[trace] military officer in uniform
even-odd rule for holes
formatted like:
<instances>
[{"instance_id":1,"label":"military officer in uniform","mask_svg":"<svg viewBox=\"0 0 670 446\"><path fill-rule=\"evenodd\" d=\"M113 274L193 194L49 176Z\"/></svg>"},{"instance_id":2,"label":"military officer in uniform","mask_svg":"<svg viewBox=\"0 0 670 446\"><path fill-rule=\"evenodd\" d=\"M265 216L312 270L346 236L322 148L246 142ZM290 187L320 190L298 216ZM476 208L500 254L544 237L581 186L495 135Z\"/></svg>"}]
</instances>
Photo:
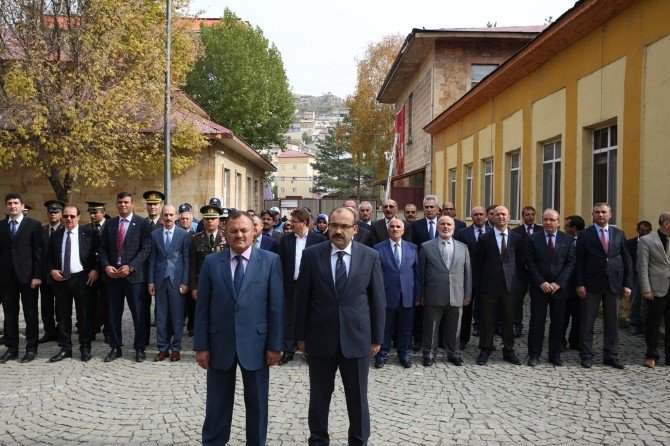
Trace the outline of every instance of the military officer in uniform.
<instances>
[{"instance_id":1,"label":"military officer in uniform","mask_svg":"<svg viewBox=\"0 0 670 446\"><path fill-rule=\"evenodd\" d=\"M89 325L91 329L91 334L90 339L95 340L96 334L102 332L106 343L108 342L109 334L108 320L109 314L105 283L101 280L96 280L91 287L91 299L88 300L88 304ZM96 229L100 237L102 230L108 219L105 208L106 202L87 201L88 208L87 211L89 215L91 223L84 227Z\"/></svg>"},{"instance_id":2,"label":"military officer in uniform","mask_svg":"<svg viewBox=\"0 0 670 446\"><path fill-rule=\"evenodd\" d=\"M147 219L149 220L151 231L155 229L163 227L160 216L163 202L165 198L164 194L158 191L151 190L144 192L143 197L146 203Z\"/></svg>"},{"instance_id":3,"label":"military officer in uniform","mask_svg":"<svg viewBox=\"0 0 670 446\"><path fill-rule=\"evenodd\" d=\"M41 287L40 285L40 300L41 316L44 330L44 334L38 341L38 343L44 343L56 340L57 336L55 309L55 295L53 291L53 280L46 268L46 262L43 262L44 268ZM65 205L62 201L56 200L49 200L44 203L48 216L48 224L43 226L44 245L43 252L45 255L48 247L50 238L61 226L62 212Z\"/></svg>"},{"instance_id":4,"label":"military officer in uniform","mask_svg":"<svg viewBox=\"0 0 670 446\"><path fill-rule=\"evenodd\" d=\"M190 299L187 299L186 307L188 336L193 336L194 322L195 302L197 298L197 288L200 271L206 256L212 253L219 252L226 248L226 243L224 230L219 229L219 222L224 212L218 205L205 205L200 209L203 219L204 230L194 235L191 239L189 264L190 268L190 277L189 282L191 286Z\"/></svg>"}]
</instances>

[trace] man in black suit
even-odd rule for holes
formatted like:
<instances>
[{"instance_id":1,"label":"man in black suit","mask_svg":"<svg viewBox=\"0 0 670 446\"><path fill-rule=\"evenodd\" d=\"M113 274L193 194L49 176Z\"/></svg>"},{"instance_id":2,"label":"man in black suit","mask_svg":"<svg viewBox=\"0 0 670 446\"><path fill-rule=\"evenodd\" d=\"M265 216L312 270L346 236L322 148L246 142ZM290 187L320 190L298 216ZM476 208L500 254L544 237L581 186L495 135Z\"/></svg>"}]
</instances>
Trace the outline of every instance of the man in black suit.
<instances>
[{"instance_id":1,"label":"man in black suit","mask_svg":"<svg viewBox=\"0 0 670 446\"><path fill-rule=\"evenodd\" d=\"M353 240L360 243L370 247L373 247L371 243L372 239L371 231L365 227L367 225L358 226L359 221L358 218L358 213L357 209L353 200L348 200L344 202L344 206L352 211L357 218L356 223L358 229L354 236Z\"/></svg>"},{"instance_id":2,"label":"man in black suit","mask_svg":"<svg viewBox=\"0 0 670 446\"><path fill-rule=\"evenodd\" d=\"M562 366L563 362L560 356L563 336L563 322L568 294L567 289L574 265L574 243L570 236L558 230L560 224L558 212L552 209L546 209L542 216L544 230L536 232L527 238L525 258L529 274L531 303L531 313L529 325L528 346L528 366L537 366L543 347L547 309L549 304L551 321L548 344L549 350L549 361L557 366Z\"/></svg>"},{"instance_id":3,"label":"man in black suit","mask_svg":"<svg viewBox=\"0 0 670 446\"><path fill-rule=\"evenodd\" d=\"M40 308L44 334L38 341L39 344L57 340L56 319L56 304L55 295L53 289L53 280L46 266L46 262L43 262L44 268L42 283L40 287ZM43 226L44 246L43 252L45 256L48 249L50 237L61 227L62 212L65 205L61 200L49 200L44 203L47 212L48 224Z\"/></svg>"},{"instance_id":4,"label":"man in black suit","mask_svg":"<svg viewBox=\"0 0 670 446\"><path fill-rule=\"evenodd\" d=\"M37 308L38 288L42 281L44 240L40 222L23 215L24 202L20 194L8 193L5 198L7 218L0 222L0 286L4 299L4 327L6 351L0 358L0 364L18 357L19 337L18 320L20 308L19 301L20 299L26 324L26 352L21 361L23 363L35 360L38 343L39 321Z\"/></svg>"},{"instance_id":5,"label":"man in black suit","mask_svg":"<svg viewBox=\"0 0 670 446\"><path fill-rule=\"evenodd\" d=\"M97 253L100 240L98 232L93 228L79 227L80 211L77 206L68 203L63 210L63 227L51 237L46 263L50 275L54 281L53 289L56 295L58 322L58 342L60 350L57 354L50 358L49 362L58 362L65 358L72 357L72 304L74 299L79 330L79 339L81 360L87 363L91 358L91 336L89 306L88 302L93 296L93 285L99 277Z\"/></svg>"},{"instance_id":6,"label":"man in black suit","mask_svg":"<svg viewBox=\"0 0 670 446\"><path fill-rule=\"evenodd\" d=\"M466 228L463 228L455 234L455 239L467 245L470 259L474 267L476 252L476 245L479 238L493 229L485 225L486 217L486 213L484 208L480 206L474 206L471 211L472 225ZM474 336L479 336L480 324L480 300L478 296L479 291L477 283L473 283L471 305L463 307L460 340L460 347L462 351L467 345L471 336L471 328Z\"/></svg>"},{"instance_id":7,"label":"man in black suit","mask_svg":"<svg viewBox=\"0 0 670 446\"><path fill-rule=\"evenodd\" d=\"M274 253L278 253L279 245L277 241L271 236L267 234L263 233L263 228L261 218L256 215L251 216L253 223L253 229L254 231L252 245L256 248L270 251Z\"/></svg>"},{"instance_id":8,"label":"man in black suit","mask_svg":"<svg viewBox=\"0 0 670 446\"><path fill-rule=\"evenodd\" d=\"M581 349L580 354L582 367L592 368L594 354L592 346L594 324L602 301L604 330L603 363L622 370L625 366L618 360L618 320L621 297L629 298L633 284L632 260L626 246L625 234L619 229L612 227L608 223L611 218L611 207L606 203L595 203L592 214L594 224L579 233L576 246L576 290L581 300Z\"/></svg>"},{"instance_id":9,"label":"man in black suit","mask_svg":"<svg viewBox=\"0 0 670 446\"><path fill-rule=\"evenodd\" d=\"M515 338L521 337L523 328L523 309L525 296L529 288L530 278L526 266L525 256L526 254L525 244L528 237L537 232L541 232L543 227L535 223L536 211L533 206L525 206L522 210L522 216L523 224L511 230L521 236L521 246L518 248L524 262L520 266L520 287L518 291L518 296L516 296L517 306L515 311L514 324L514 330Z\"/></svg>"},{"instance_id":10,"label":"man in black suit","mask_svg":"<svg viewBox=\"0 0 670 446\"><path fill-rule=\"evenodd\" d=\"M372 223L371 238L371 246L373 246L380 242L389 239L388 230L388 225L390 220L396 216L398 209L397 201L391 199L383 200L382 206L384 218L377 220ZM412 228L410 223L405 221L405 231L402 238L407 241L412 241Z\"/></svg>"},{"instance_id":11,"label":"man in black suit","mask_svg":"<svg viewBox=\"0 0 670 446\"><path fill-rule=\"evenodd\" d=\"M358 208L358 212L359 218L356 222L359 228L364 228L371 232L372 228L372 224L373 208L370 202L364 201L359 204Z\"/></svg>"},{"instance_id":12,"label":"man in black suit","mask_svg":"<svg viewBox=\"0 0 670 446\"><path fill-rule=\"evenodd\" d=\"M383 341L385 317L385 298L382 271L378 252L352 240L356 230L354 213L348 208L338 208L331 213L329 223L330 241L323 242L306 249L303 253L296 290L296 339L299 349L309 357L310 396L308 419L310 432L309 445L329 445L328 417L335 376L338 369L344 386L350 423L348 441L350 445L366 445L370 434L370 419L367 395L369 357L377 354Z\"/></svg>"},{"instance_id":13,"label":"man in black suit","mask_svg":"<svg viewBox=\"0 0 670 446\"><path fill-rule=\"evenodd\" d=\"M143 193L143 197L146 203L147 218L152 232L156 229L163 228L162 216L162 207L165 195L159 191L150 190ZM146 300L144 313L146 334L147 343L149 341L151 327L156 325L151 323L151 313L152 297L144 286L142 290L142 294ZM149 261L148 257L144 267L147 272L149 268ZM154 322L156 318L156 310L154 307Z\"/></svg>"},{"instance_id":14,"label":"man in black suit","mask_svg":"<svg viewBox=\"0 0 670 446\"><path fill-rule=\"evenodd\" d=\"M283 354L278 364L283 365L293 360L296 348L295 335L295 304L296 282L297 281L304 249L317 244L325 240L321 235L309 230L309 224L311 220L311 214L304 208L299 208L292 211L290 219L294 232L285 234L280 240L278 253L280 257L283 271L283 279L285 316L284 343Z\"/></svg>"},{"instance_id":15,"label":"man in black suit","mask_svg":"<svg viewBox=\"0 0 670 446\"><path fill-rule=\"evenodd\" d=\"M146 335L145 307L146 303L142 290L145 286L146 275L145 264L151 250L150 226L147 220L133 213L134 203L132 195L128 192L117 193L116 203L119 216L112 219L104 226L100 246L100 262L104 273L103 278L107 284L110 320L110 352L105 358L106 363L122 356L122 338L121 325L124 308L124 297L126 298L133 317L135 336L134 340L135 360L140 363L146 359L144 350L148 342Z\"/></svg>"},{"instance_id":16,"label":"man in black suit","mask_svg":"<svg viewBox=\"0 0 670 446\"><path fill-rule=\"evenodd\" d=\"M404 208L403 213L404 211L405 221L409 222L410 224L416 221L418 212L416 205L412 203L407 203Z\"/></svg>"},{"instance_id":17,"label":"man in black suit","mask_svg":"<svg viewBox=\"0 0 670 446\"><path fill-rule=\"evenodd\" d=\"M455 205L452 201L448 201L443 203L442 211L442 215L450 216L454 220L455 226L455 234L462 229L466 227L466 223L456 218L456 212Z\"/></svg>"},{"instance_id":18,"label":"man in black suit","mask_svg":"<svg viewBox=\"0 0 670 446\"><path fill-rule=\"evenodd\" d=\"M652 232L652 224L648 221L644 220L637 223L636 230L638 235L626 241L627 247L632 260L633 270L633 286L630 303L628 319L628 327L631 334L636 335L644 334L645 330L644 322L646 319L646 303L643 304L643 300L638 279L637 262L637 251L639 239Z\"/></svg>"},{"instance_id":19,"label":"man in black suit","mask_svg":"<svg viewBox=\"0 0 670 446\"><path fill-rule=\"evenodd\" d=\"M563 349L580 350L580 335L581 317L580 308L581 300L577 294L575 282L575 270L574 267L566 292L568 295L566 313L564 320L563 335ZM564 232L572 237L573 243L576 247L576 241L579 233L585 229L585 223L583 217L576 215L567 216L564 225ZM570 325L570 331L568 335L568 325Z\"/></svg>"},{"instance_id":20,"label":"man in black suit","mask_svg":"<svg viewBox=\"0 0 670 446\"><path fill-rule=\"evenodd\" d=\"M478 239L475 260L475 277L478 284L481 301L481 326L479 347L481 351L477 361L477 365L485 365L493 349L493 342L496 320L496 308L500 306L502 325L503 355L504 360L516 365L522 364L514 352L514 314L519 286L519 269L522 258L518 251L522 237L508 229L509 215L508 209L503 206L497 206L494 212L494 229L486 233Z\"/></svg>"}]
</instances>

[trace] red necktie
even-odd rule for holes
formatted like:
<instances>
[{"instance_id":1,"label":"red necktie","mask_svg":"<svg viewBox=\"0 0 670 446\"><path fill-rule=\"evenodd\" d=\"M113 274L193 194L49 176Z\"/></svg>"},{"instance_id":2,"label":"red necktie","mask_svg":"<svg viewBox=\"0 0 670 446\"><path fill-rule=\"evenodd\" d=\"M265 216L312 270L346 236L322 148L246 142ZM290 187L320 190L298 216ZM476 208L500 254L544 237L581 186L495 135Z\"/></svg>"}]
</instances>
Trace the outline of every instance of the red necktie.
<instances>
[{"instance_id":1,"label":"red necktie","mask_svg":"<svg viewBox=\"0 0 670 446\"><path fill-rule=\"evenodd\" d=\"M602 228L599 230L601 231L601 235L600 240L603 248L606 254L608 253L608 243L607 239L605 235L605 230L606 229Z\"/></svg>"},{"instance_id":2,"label":"red necktie","mask_svg":"<svg viewBox=\"0 0 670 446\"><path fill-rule=\"evenodd\" d=\"M552 260L555 252L553 240L553 234L548 234L548 248L550 255L550 257Z\"/></svg>"},{"instance_id":3,"label":"red necktie","mask_svg":"<svg viewBox=\"0 0 670 446\"><path fill-rule=\"evenodd\" d=\"M122 260L122 254L125 232L125 227L124 223L125 219L119 219L119 228L117 234L117 264L120 265Z\"/></svg>"}]
</instances>

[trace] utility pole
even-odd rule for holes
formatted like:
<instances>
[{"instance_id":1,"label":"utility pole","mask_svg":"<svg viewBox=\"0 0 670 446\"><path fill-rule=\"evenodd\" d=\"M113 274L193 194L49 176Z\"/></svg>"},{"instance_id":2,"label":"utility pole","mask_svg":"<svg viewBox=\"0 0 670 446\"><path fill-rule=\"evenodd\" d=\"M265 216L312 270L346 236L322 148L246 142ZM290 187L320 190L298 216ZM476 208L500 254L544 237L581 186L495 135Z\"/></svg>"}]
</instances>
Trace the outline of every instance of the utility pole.
<instances>
[{"instance_id":1,"label":"utility pole","mask_svg":"<svg viewBox=\"0 0 670 446\"><path fill-rule=\"evenodd\" d=\"M164 192L165 198L164 202L168 205L171 201L171 170L170 141L170 130L171 126L170 121L171 80L170 70L171 48L171 35L172 5L171 0L166 0L166 63L165 86L164 130L164 148L165 154L164 177Z\"/></svg>"}]
</instances>

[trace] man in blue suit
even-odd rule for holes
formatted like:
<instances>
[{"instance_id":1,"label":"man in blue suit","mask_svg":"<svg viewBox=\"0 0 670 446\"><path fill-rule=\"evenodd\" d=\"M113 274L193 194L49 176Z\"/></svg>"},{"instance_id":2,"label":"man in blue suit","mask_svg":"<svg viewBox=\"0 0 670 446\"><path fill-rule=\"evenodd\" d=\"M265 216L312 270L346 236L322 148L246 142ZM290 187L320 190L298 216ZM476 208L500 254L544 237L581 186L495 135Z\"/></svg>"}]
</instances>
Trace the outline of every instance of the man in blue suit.
<instances>
[{"instance_id":1,"label":"man in blue suit","mask_svg":"<svg viewBox=\"0 0 670 446\"><path fill-rule=\"evenodd\" d=\"M254 226L254 238L252 243L255 248L270 251L278 254L279 250L279 245L273 236L263 233L263 229L262 222L261 218L256 215L253 215L252 218Z\"/></svg>"},{"instance_id":2,"label":"man in blue suit","mask_svg":"<svg viewBox=\"0 0 670 446\"><path fill-rule=\"evenodd\" d=\"M352 240L357 229L355 214L350 208L338 208L331 213L328 225L329 240L305 249L302 257L296 291L296 313L295 328L298 347L309 359L310 395L308 418L310 432L309 445L329 445L328 416L336 372L339 368L347 401L347 409L350 423L348 441L350 445L366 445L370 434L370 419L367 395L369 357L378 354L383 338L386 300L381 266L378 251Z\"/></svg>"},{"instance_id":3,"label":"man in blue suit","mask_svg":"<svg viewBox=\"0 0 670 446\"><path fill-rule=\"evenodd\" d=\"M121 325L124 308L124 296L127 300L133 318L135 337L134 336L135 360L140 363L146 359L144 351L148 343L145 316L146 301L142 290L145 285L146 276L145 265L151 250L150 224L147 220L133 213L135 203L130 192L119 192L116 203L119 215L104 225L101 237L100 254L100 263L104 272L103 279L107 284L107 297L109 304L110 334L110 352L105 358L106 363L122 356L122 338Z\"/></svg>"},{"instance_id":4,"label":"man in blue suit","mask_svg":"<svg viewBox=\"0 0 670 446\"><path fill-rule=\"evenodd\" d=\"M421 302L421 278L416 244L401 240L404 232L404 223L395 216L389 223L388 231L390 239L373 246L379 253L384 279L384 287L386 298L386 316L383 342L379 352L375 357L375 368L383 368L391 347L392 333L396 332L398 358L402 366L406 368L411 368L411 340L414 317L414 307Z\"/></svg>"},{"instance_id":5,"label":"man in blue suit","mask_svg":"<svg viewBox=\"0 0 670 446\"><path fill-rule=\"evenodd\" d=\"M162 216L163 228L151 232L152 246L149 263L148 282L148 293L155 298L157 337L157 344L159 352L153 360L157 362L167 358L170 350L172 351L171 361L180 361L180 355L185 313L185 303L184 294L188 292L189 286L189 259L190 237L187 231L175 225L177 217L175 208L171 205L165 205L162 210ZM168 331L168 324L172 325L171 336Z\"/></svg>"},{"instance_id":6,"label":"man in blue suit","mask_svg":"<svg viewBox=\"0 0 670 446\"><path fill-rule=\"evenodd\" d=\"M196 305L194 347L198 364L207 371L207 387L206 412L202 435L203 445L223 445L229 443L235 390L236 372L238 363L242 372L246 417L246 445L264 445L266 441L268 417L269 368L279 362L284 338L284 319L282 272L279 256L271 252L253 248L253 222L251 216L245 212L237 212L228 219L226 227L226 237L229 248L206 257L200 273Z\"/></svg>"}]
</instances>

